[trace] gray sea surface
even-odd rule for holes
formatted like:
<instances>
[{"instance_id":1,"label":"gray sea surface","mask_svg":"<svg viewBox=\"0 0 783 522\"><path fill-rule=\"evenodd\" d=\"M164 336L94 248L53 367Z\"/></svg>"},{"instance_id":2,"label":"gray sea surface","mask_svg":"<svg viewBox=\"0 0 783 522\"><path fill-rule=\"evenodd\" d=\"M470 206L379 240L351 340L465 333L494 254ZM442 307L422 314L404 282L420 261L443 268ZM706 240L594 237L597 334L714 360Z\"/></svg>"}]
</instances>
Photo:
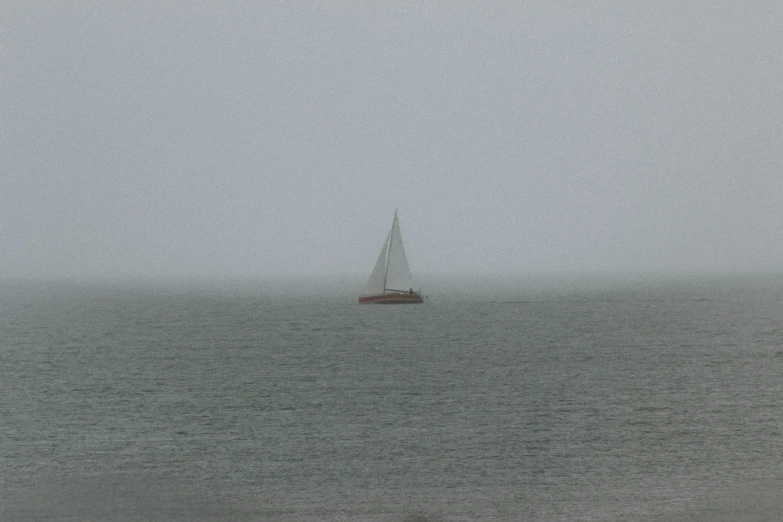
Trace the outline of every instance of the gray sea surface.
<instances>
[{"instance_id":1,"label":"gray sea surface","mask_svg":"<svg viewBox=\"0 0 783 522\"><path fill-rule=\"evenodd\" d=\"M263 285L7 282L0 285L0 520L295 520L428 521L501 520L777 521L783 519L783 281L779 278L725 278L549 288L545 285L432 293L424 304L411 306L359 306L351 291L297 292L273 291Z\"/></svg>"}]
</instances>

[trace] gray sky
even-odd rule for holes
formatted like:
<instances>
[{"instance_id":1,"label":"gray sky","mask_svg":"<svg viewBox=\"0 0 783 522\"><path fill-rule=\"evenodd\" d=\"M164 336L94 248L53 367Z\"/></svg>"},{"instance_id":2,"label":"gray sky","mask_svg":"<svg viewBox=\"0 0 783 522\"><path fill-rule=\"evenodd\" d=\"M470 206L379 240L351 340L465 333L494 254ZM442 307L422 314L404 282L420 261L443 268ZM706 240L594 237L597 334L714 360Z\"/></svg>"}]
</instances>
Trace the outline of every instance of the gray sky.
<instances>
[{"instance_id":1,"label":"gray sky","mask_svg":"<svg viewBox=\"0 0 783 522\"><path fill-rule=\"evenodd\" d=\"M778 271L783 265L783 9L781 2L595 2L593 7L574 2L368 2L237 2L149 2L3 3L0 24L0 276L91 277L369 273L397 207L413 274L563 271Z\"/></svg>"}]
</instances>

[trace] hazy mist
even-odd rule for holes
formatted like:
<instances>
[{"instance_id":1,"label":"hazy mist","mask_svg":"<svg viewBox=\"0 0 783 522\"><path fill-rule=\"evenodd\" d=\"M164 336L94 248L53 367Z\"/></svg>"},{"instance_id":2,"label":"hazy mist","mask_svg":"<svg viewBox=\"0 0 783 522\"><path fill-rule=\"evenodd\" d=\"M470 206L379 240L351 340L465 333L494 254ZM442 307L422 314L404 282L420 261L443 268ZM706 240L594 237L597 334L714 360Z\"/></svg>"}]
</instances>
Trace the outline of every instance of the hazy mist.
<instances>
[{"instance_id":1,"label":"hazy mist","mask_svg":"<svg viewBox=\"0 0 783 522\"><path fill-rule=\"evenodd\" d=\"M4 3L0 25L0 276L86 278L317 275L356 275L359 287L372 268L397 207L413 276L456 273L617 272L760 272L781 270L783 263L783 5L778 2L610 2L589 6L541 1L477 4L456 2L330 3L305 2L201 4L186 2Z\"/></svg>"}]
</instances>

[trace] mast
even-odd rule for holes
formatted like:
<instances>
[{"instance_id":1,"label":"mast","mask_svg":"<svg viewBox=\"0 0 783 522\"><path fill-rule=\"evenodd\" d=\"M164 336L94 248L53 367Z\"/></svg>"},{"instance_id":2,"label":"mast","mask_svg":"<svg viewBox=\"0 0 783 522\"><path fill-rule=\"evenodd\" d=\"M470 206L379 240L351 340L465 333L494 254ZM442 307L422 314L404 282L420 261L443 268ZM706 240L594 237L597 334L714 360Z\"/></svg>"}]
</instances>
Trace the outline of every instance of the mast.
<instances>
[{"instance_id":1,"label":"mast","mask_svg":"<svg viewBox=\"0 0 783 522\"><path fill-rule=\"evenodd\" d=\"M397 221L397 209L395 209L395 213L391 230L387 239L387 251L386 255L384 276L383 289L383 293L387 292L386 291L386 287L388 271L389 266L388 262L391 249L392 241L392 237L395 225Z\"/></svg>"}]
</instances>

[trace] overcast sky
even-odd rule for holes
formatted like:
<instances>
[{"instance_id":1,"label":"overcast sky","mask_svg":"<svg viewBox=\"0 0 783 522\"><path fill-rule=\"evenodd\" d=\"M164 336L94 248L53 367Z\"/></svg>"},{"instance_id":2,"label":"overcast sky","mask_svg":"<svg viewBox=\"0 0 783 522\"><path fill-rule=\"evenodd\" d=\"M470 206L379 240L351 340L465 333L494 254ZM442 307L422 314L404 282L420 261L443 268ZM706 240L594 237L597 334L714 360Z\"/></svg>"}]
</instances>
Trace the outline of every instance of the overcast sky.
<instances>
[{"instance_id":1,"label":"overcast sky","mask_svg":"<svg viewBox=\"0 0 783 522\"><path fill-rule=\"evenodd\" d=\"M397 208L413 274L566 271L769 271L783 268L783 5L779 2L513 2L5 2L0 20L0 277L90 277L315 274L369 274Z\"/></svg>"}]
</instances>

